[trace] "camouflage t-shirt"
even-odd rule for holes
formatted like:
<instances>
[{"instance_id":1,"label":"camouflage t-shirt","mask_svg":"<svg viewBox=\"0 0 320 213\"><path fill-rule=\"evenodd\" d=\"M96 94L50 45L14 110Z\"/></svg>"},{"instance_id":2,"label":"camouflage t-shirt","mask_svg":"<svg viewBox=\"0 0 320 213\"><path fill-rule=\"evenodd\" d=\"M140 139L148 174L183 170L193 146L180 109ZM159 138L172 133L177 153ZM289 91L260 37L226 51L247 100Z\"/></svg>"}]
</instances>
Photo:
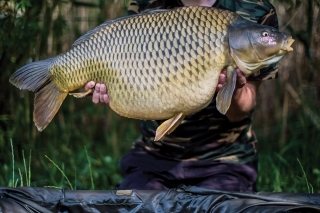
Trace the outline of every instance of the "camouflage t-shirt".
<instances>
[{"instance_id":1,"label":"camouflage t-shirt","mask_svg":"<svg viewBox=\"0 0 320 213\"><path fill-rule=\"evenodd\" d=\"M154 142L155 130L163 121L143 121L141 124L141 132L142 136L134 143L133 148L143 149L152 154L172 159L187 160L219 160L240 163L247 163L256 160L256 147L257 140L251 128L253 114L253 110L248 117L238 122L229 122L226 116L219 113L216 108L215 97L212 102L207 107L195 114L186 117L177 129L170 134L165 136L161 141ZM278 22L274 7L266 0L217 0L213 7L230 10L253 22L269 25L278 28ZM183 6L180 0L132 0L128 10L128 15L130 15L147 12L156 9L170 9ZM267 68L262 69L258 75L249 77L248 81L272 79L276 77L277 73L277 65L275 64Z\"/></svg>"}]
</instances>

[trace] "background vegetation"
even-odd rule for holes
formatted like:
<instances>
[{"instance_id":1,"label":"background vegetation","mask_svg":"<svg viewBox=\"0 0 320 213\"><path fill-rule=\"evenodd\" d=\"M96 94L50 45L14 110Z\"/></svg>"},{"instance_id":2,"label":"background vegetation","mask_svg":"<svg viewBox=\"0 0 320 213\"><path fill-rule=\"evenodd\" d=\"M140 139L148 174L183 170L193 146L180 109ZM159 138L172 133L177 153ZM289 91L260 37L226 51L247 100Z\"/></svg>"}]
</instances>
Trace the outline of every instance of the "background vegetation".
<instances>
[{"instance_id":1,"label":"background vegetation","mask_svg":"<svg viewBox=\"0 0 320 213\"><path fill-rule=\"evenodd\" d=\"M120 117L104 106L91 104L91 98L77 99L68 97L48 128L41 133L37 131L32 121L33 101L34 96L32 92L20 91L8 82L9 76L17 69L29 61L44 59L58 54L68 49L75 39L88 30L109 19L122 16L126 9L127 1L94 0L0 0L0 166L0 186L33 186L66 187L76 189L113 189L122 179L119 169L119 159L130 147L132 142L138 135L138 125L137 121ZM320 193L320 114L318 110L320 105L319 91L320 87L320 57L319 0L283 0L273 2L278 14L281 28L291 33L296 40L293 46L294 52L286 56L280 63L278 79L264 82L259 93L254 128L259 138L260 159L259 163L260 175L258 181L258 190L263 191L313 192Z\"/></svg>"}]
</instances>

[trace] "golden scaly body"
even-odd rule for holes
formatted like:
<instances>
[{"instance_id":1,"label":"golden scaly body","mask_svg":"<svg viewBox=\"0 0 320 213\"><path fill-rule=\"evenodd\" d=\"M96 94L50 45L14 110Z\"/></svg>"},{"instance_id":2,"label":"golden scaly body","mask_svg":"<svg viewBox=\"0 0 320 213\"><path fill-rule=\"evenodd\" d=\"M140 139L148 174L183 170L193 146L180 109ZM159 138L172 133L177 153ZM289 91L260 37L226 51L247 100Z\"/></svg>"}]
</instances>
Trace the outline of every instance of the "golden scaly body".
<instances>
[{"instance_id":1,"label":"golden scaly body","mask_svg":"<svg viewBox=\"0 0 320 213\"><path fill-rule=\"evenodd\" d=\"M221 70L228 65L230 61L227 37L227 28L236 18L231 12L200 8L186 8L175 12L157 13L125 19L111 26L106 27L97 32L92 38L84 41L75 46L67 53L59 57L51 70L54 80L61 90L70 91L83 87L85 83L91 80L104 83L107 85L111 108L122 116L143 119L168 119L181 112L186 115L195 112L204 107L212 100Z\"/></svg>"},{"instance_id":2,"label":"golden scaly body","mask_svg":"<svg viewBox=\"0 0 320 213\"><path fill-rule=\"evenodd\" d=\"M292 50L290 46L294 40L289 36L273 28L252 23L243 19L235 13L228 11L212 8L198 7L184 7L179 9L153 12L146 14L127 17L107 22L90 31L78 39L69 51L56 57L28 64L16 71L10 78L10 82L21 89L27 89L35 92L34 122L39 131L43 130L51 121L69 92L81 88L91 80L102 83L107 85L111 108L120 115L132 118L151 120L166 119L157 129L155 139L158 140L166 134L171 133L182 121L186 115L194 113L207 106L214 96L220 73L222 69L227 68L227 81L217 95L217 109L224 115L229 108L236 83L236 73L235 68L239 67L247 76L278 61L283 55ZM77 97L84 97L87 93L69 93Z\"/></svg>"}]
</instances>

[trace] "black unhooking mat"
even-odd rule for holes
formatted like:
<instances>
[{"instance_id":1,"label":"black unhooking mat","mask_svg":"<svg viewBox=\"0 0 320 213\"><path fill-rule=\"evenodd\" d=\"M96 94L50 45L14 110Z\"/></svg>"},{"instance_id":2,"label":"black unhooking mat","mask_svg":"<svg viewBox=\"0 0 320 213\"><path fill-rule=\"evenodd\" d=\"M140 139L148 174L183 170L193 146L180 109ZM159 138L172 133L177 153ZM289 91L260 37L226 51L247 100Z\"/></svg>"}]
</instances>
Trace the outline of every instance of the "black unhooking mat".
<instances>
[{"instance_id":1,"label":"black unhooking mat","mask_svg":"<svg viewBox=\"0 0 320 213\"><path fill-rule=\"evenodd\" d=\"M0 187L0 213L22 213L39 212L43 213L60 212L66 213L69 212L138 212L163 212L167 213L176 212L190 213L201 212L221 213L225 212L229 213L252 212L289 213L307 213L320 212L320 194L273 193L268 193L264 192L256 193L229 192L206 189L192 186L182 186L176 189L159 191L155 190L118 190L98 191L57 189L22 187L14 188L4 187Z\"/></svg>"}]
</instances>

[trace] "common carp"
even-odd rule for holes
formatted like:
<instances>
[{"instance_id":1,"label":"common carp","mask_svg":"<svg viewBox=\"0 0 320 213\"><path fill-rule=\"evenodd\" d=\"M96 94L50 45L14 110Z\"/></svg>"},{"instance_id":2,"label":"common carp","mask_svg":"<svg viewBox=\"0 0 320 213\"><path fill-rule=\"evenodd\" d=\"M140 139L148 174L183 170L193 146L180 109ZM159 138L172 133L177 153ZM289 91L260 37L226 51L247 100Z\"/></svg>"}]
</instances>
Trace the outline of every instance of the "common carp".
<instances>
[{"instance_id":1,"label":"common carp","mask_svg":"<svg viewBox=\"0 0 320 213\"><path fill-rule=\"evenodd\" d=\"M223 114L227 113L236 82L236 67L240 68L246 77L276 62L288 52L293 50L291 46L294 40L290 36L271 27L255 24L240 17L236 13L215 8L199 7L182 7L177 9L153 11L145 14L124 17L106 22L85 34L74 42L70 50L53 58L27 64L15 72L10 78L11 83L21 89L25 89L35 92L34 109L34 121L39 131L43 130L51 121L69 92L82 88L90 80L107 84L110 106L116 113L129 118L148 120L166 120L157 128L155 140L159 140L163 136L170 133L181 123L185 116L192 114L206 107L213 99L221 70L227 69L227 81L216 97L218 110ZM77 97L87 96L91 91L80 93L69 93Z\"/></svg>"}]
</instances>

